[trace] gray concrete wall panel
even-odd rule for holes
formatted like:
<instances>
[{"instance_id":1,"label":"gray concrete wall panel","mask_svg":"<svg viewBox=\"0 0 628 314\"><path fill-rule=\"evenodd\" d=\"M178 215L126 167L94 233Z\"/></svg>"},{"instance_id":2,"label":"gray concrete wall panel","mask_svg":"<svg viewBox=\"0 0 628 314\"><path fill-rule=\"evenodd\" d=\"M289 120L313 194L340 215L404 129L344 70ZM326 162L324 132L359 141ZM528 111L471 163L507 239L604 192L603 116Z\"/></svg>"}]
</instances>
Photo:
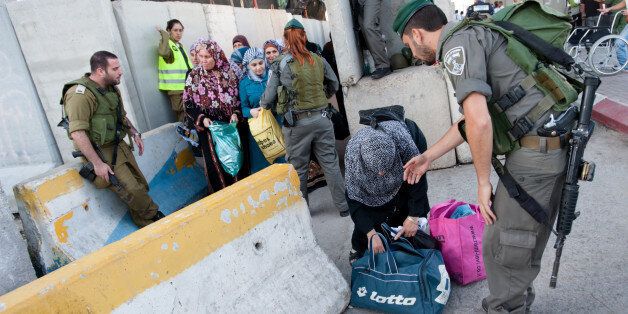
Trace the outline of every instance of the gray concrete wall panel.
<instances>
[{"instance_id":1,"label":"gray concrete wall panel","mask_svg":"<svg viewBox=\"0 0 628 314\"><path fill-rule=\"evenodd\" d=\"M123 70L128 74L128 67L125 67L125 54L122 45L115 42L119 39L118 30L111 13L111 3L105 0L85 0L81 1L63 0L59 1L33 0L31 1L8 1L7 8L31 75L62 158L66 162L72 159L70 153L73 149L65 131L56 126L61 117L61 108L59 101L63 84L78 77L89 71L89 59L93 53L99 50L107 50L119 55L123 64ZM135 93L129 91L133 85L124 77L120 86L127 111L131 120L136 121L137 113L131 105L134 101L129 97Z\"/></svg>"},{"instance_id":2,"label":"gray concrete wall panel","mask_svg":"<svg viewBox=\"0 0 628 314\"><path fill-rule=\"evenodd\" d=\"M183 37L181 42L186 50L188 52L190 47L199 37L209 37L209 35L203 5L199 3L177 2L168 2L167 4L169 13L171 19L179 19L185 27ZM163 21L162 23L164 30L166 21Z\"/></svg>"},{"instance_id":3,"label":"gray concrete wall panel","mask_svg":"<svg viewBox=\"0 0 628 314\"><path fill-rule=\"evenodd\" d=\"M352 17L349 1L343 0L326 0L325 2L329 16L332 37L334 40L334 46L335 54L338 66L339 76L340 81L343 86L349 86L357 83L362 75L362 60L358 50L357 44L354 32Z\"/></svg>"},{"instance_id":4,"label":"gray concrete wall panel","mask_svg":"<svg viewBox=\"0 0 628 314\"><path fill-rule=\"evenodd\" d=\"M292 19L292 15L283 10L271 10L271 21L273 28L274 35L273 39L279 39L283 40L283 36L284 28L288 21Z\"/></svg>"},{"instance_id":5,"label":"gray concrete wall panel","mask_svg":"<svg viewBox=\"0 0 628 314\"><path fill-rule=\"evenodd\" d=\"M4 43L0 47L0 83L3 87L0 91L0 148L0 180L7 187L9 202L13 204L12 186L27 176L32 176L61 164L61 157L48 122L29 72L8 14L4 0L0 4L0 42ZM16 206L3 208L11 212L16 212Z\"/></svg>"},{"instance_id":6,"label":"gray concrete wall panel","mask_svg":"<svg viewBox=\"0 0 628 314\"><path fill-rule=\"evenodd\" d=\"M235 19L234 8L230 6L220 5L203 5L208 30L209 30L210 37L218 43L224 51L226 56L229 57L233 51L232 44L232 39L238 32L238 30Z\"/></svg>"},{"instance_id":7,"label":"gray concrete wall panel","mask_svg":"<svg viewBox=\"0 0 628 314\"><path fill-rule=\"evenodd\" d=\"M346 110L351 133L355 133L360 128L365 126L359 124L358 110L362 110L393 105L402 105L405 109L406 117L415 121L426 136L428 147L434 145L439 138L448 130L451 124L450 104L445 79L441 70L427 66L420 66L403 69L376 81L369 78L363 78L356 85L349 88L345 101ZM432 169L450 167L456 164L456 157L453 151L446 154L432 164Z\"/></svg>"},{"instance_id":8,"label":"gray concrete wall panel","mask_svg":"<svg viewBox=\"0 0 628 314\"><path fill-rule=\"evenodd\" d=\"M13 218L8 209L9 205L8 199L0 184L0 247L2 251L0 255L0 285L0 296L36 279L35 272L29 257L25 241L19 232Z\"/></svg>"},{"instance_id":9,"label":"gray concrete wall panel","mask_svg":"<svg viewBox=\"0 0 628 314\"><path fill-rule=\"evenodd\" d=\"M126 50L132 74L139 96L139 103L147 123L147 129L153 129L175 120L171 107L166 95L158 90L158 83L157 68L158 56L157 49L160 38L159 34L156 30L156 25L165 28L165 24L170 18L168 4L164 3L137 1L113 2L113 8L120 32L121 37Z\"/></svg>"},{"instance_id":10,"label":"gray concrete wall panel","mask_svg":"<svg viewBox=\"0 0 628 314\"><path fill-rule=\"evenodd\" d=\"M249 44L253 47L261 47L266 40L276 37L273 28L273 24L271 20L271 10L259 9L238 8L234 8L235 21L238 33L247 37Z\"/></svg>"}]
</instances>

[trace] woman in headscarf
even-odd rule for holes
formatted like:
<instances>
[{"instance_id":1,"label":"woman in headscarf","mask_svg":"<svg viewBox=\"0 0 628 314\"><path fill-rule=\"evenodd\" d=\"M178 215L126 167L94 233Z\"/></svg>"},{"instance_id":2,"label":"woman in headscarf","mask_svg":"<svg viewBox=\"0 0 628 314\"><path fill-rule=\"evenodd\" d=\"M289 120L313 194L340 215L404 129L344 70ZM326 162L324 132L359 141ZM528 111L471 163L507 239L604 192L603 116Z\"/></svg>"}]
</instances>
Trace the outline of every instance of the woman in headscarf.
<instances>
[{"instance_id":1,"label":"woman in headscarf","mask_svg":"<svg viewBox=\"0 0 628 314\"><path fill-rule=\"evenodd\" d=\"M428 186L426 176L422 177L418 184L411 185L403 181L403 165L413 157L428 149L425 138L419 127L409 129L406 124L393 120L380 122L374 127L365 127L357 131L347 143L345 158L345 172L346 198L354 225L352 240L352 249L349 255L351 263L361 257L369 246L369 239L373 238L373 251L379 253L383 251L383 245L379 237L372 237L378 232L384 232L380 225L385 222L392 227L403 226L402 235L406 237L414 237L418 228L418 218L427 216L430 209L427 194Z\"/></svg>"},{"instance_id":2,"label":"woman in headscarf","mask_svg":"<svg viewBox=\"0 0 628 314\"><path fill-rule=\"evenodd\" d=\"M242 64L244 55L250 48L248 47L241 47L241 48L234 50L234 51L231 55L229 60L233 71L234 71L239 80L241 80L244 76L246 71Z\"/></svg>"},{"instance_id":3,"label":"woman in headscarf","mask_svg":"<svg viewBox=\"0 0 628 314\"><path fill-rule=\"evenodd\" d=\"M250 47L249 43L246 37L242 35L236 35L232 40L233 49L236 50L243 47Z\"/></svg>"},{"instance_id":4,"label":"woman in headscarf","mask_svg":"<svg viewBox=\"0 0 628 314\"><path fill-rule=\"evenodd\" d=\"M277 41L273 39L270 39L265 42L263 46L263 50L266 60L268 66L281 54L283 50L283 46Z\"/></svg>"},{"instance_id":5,"label":"woman in headscarf","mask_svg":"<svg viewBox=\"0 0 628 314\"><path fill-rule=\"evenodd\" d=\"M268 78L268 69L265 63L263 50L257 48L251 48L245 54L243 60L243 64L246 74L239 84L239 90L242 110L244 118L257 118L260 111L259 102L262 95L265 89ZM263 169L270 165L266 159L251 133L249 131L249 146L251 174ZM285 162L284 158L280 157L274 162ZM278 120L279 124L282 121Z\"/></svg>"},{"instance_id":6,"label":"woman in headscarf","mask_svg":"<svg viewBox=\"0 0 628 314\"><path fill-rule=\"evenodd\" d=\"M214 40L203 40L196 44L196 50L199 66L192 70L187 79L183 97L188 125L192 125L197 129L205 167L205 171L208 182L209 194L221 190L239 179L237 174L234 178L225 172L220 163L216 154L208 127L212 122L217 121L228 123L240 121L241 115L240 102L238 96L238 80L232 70L228 61L219 45Z\"/></svg>"}]
</instances>

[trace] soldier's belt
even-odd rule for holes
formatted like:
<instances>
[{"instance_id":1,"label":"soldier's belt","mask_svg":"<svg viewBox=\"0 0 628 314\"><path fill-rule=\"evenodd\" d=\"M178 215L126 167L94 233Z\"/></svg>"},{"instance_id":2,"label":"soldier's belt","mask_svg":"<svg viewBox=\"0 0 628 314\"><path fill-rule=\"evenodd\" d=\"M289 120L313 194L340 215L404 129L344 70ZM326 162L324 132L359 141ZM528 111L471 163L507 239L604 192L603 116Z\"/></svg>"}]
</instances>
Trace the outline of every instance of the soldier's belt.
<instances>
[{"instance_id":1,"label":"soldier's belt","mask_svg":"<svg viewBox=\"0 0 628 314\"><path fill-rule=\"evenodd\" d=\"M321 115L324 109L324 107L322 108L314 109L305 111L295 112L294 115L295 120L300 120L306 118L313 117L311 116Z\"/></svg>"},{"instance_id":2,"label":"soldier's belt","mask_svg":"<svg viewBox=\"0 0 628 314\"><path fill-rule=\"evenodd\" d=\"M539 151L544 152L551 150L561 149L564 145L565 139L561 140L561 137L552 137L530 136L525 136L520 139L520 146Z\"/></svg>"}]
</instances>

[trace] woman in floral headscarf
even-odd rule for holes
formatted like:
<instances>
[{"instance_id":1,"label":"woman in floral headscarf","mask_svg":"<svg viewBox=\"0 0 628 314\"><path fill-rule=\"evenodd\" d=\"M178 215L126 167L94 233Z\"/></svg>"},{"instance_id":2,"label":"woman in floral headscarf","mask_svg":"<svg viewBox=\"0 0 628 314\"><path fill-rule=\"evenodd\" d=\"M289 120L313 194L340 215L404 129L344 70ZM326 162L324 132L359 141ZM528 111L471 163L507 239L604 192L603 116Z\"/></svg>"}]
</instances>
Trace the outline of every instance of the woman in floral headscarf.
<instances>
[{"instance_id":1,"label":"woman in floral headscarf","mask_svg":"<svg viewBox=\"0 0 628 314\"><path fill-rule=\"evenodd\" d=\"M200 144L203 156L210 194L230 185L239 179L237 174L234 178L224 171L216 155L208 128L213 121L228 122L238 122L241 118L240 102L238 96L238 80L231 69L230 64L219 45L214 40L202 40L196 44L196 55L199 61L199 66L193 69L188 76L183 96L188 125L194 126L198 130Z\"/></svg>"},{"instance_id":2,"label":"woman in floral headscarf","mask_svg":"<svg viewBox=\"0 0 628 314\"><path fill-rule=\"evenodd\" d=\"M243 115L246 118L257 118L260 110L259 101L265 89L268 78L268 69L265 63L264 52L258 48L251 48L244 54L242 63L244 67L245 75L239 85L239 91ZM249 130L248 134L251 174L263 169L270 165L264 156L253 136ZM284 163L285 159L281 157L274 162L278 163ZM280 125L282 121L278 121Z\"/></svg>"}]
</instances>

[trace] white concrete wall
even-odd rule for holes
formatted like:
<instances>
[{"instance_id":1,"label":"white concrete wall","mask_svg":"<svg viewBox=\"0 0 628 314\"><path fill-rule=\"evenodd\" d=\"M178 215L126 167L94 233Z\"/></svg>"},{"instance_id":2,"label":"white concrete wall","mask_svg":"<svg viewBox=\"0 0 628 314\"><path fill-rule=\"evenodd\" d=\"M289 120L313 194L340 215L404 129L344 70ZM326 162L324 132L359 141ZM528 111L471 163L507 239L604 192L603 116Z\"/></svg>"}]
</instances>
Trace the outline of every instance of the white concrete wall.
<instances>
[{"instance_id":1,"label":"white concrete wall","mask_svg":"<svg viewBox=\"0 0 628 314\"><path fill-rule=\"evenodd\" d=\"M265 41L275 37L273 26L271 19L271 10L262 9L236 8L234 10L235 20L237 27L238 34L246 36L249 42L252 47L261 47ZM232 33L232 37L236 35Z\"/></svg>"},{"instance_id":2,"label":"white concrete wall","mask_svg":"<svg viewBox=\"0 0 628 314\"><path fill-rule=\"evenodd\" d=\"M19 1L9 0L6 5L23 53L50 126L62 157L65 162L72 160L70 153L73 149L65 131L56 126L61 116L61 107L59 103L63 84L77 78L89 71L89 59L93 53L99 50L108 50L119 56L125 73L120 87L129 118L142 130L147 129L142 114L133 104L138 96L130 77L124 49L120 40L117 26L113 17L110 0L84 0L80 1L66 0L52 1L40 0Z\"/></svg>"},{"instance_id":3,"label":"white concrete wall","mask_svg":"<svg viewBox=\"0 0 628 314\"><path fill-rule=\"evenodd\" d=\"M0 55L0 82L1 86L0 95L0 179L6 187L10 202L14 204L12 186L26 177L35 175L53 168L61 163L61 158L36 90L34 86L8 14L4 0L0 0ZM17 211L16 206L4 208L13 212Z\"/></svg>"},{"instance_id":4,"label":"white concrete wall","mask_svg":"<svg viewBox=\"0 0 628 314\"><path fill-rule=\"evenodd\" d=\"M157 47L159 43L160 36L156 29L157 25L165 29L165 23L170 20L170 16L167 3L158 3L143 1L125 1L123 2L113 2L113 8L127 56L136 88L139 94L138 104L134 105L140 108L145 115L148 129L152 129L175 120L170 104L166 95L158 91L158 83L157 66L158 58Z\"/></svg>"},{"instance_id":5,"label":"white concrete wall","mask_svg":"<svg viewBox=\"0 0 628 314\"><path fill-rule=\"evenodd\" d=\"M235 19L234 7L221 5L203 5L205 15L210 37L220 45L224 51L228 59L233 51L232 44L232 40L235 35L238 34L238 30Z\"/></svg>"},{"instance_id":6,"label":"white concrete wall","mask_svg":"<svg viewBox=\"0 0 628 314\"><path fill-rule=\"evenodd\" d=\"M181 21L185 27L184 31L184 35L181 42L186 51L189 51L190 46L200 37L209 37L209 34L203 5L199 3L179 2L167 2L168 11L171 19L177 19ZM161 25L165 29L166 25L166 21L162 21ZM158 4L153 2L154 5Z\"/></svg>"},{"instance_id":7,"label":"white concrete wall","mask_svg":"<svg viewBox=\"0 0 628 314\"><path fill-rule=\"evenodd\" d=\"M433 145L451 126L450 102L443 72L436 68L428 66L419 66L396 71L390 75L375 81L369 78L363 78L355 85L349 88L345 103L349 126L352 133L364 126L359 124L358 110L368 109L393 105L402 105L405 109L405 117L414 120L424 133L429 147ZM446 154L432 164L432 169L450 167L456 164L456 157L453 151Z\"/></svg>"},{"instance_id":8,"label":"white concrete wall","mask_svg":"<svg viewBox=\"0 0 628 314\"><path fill-rule=\"evenodd\" d=\"M17 226L9 210L9 201L0 183L0 248L2 252L0 255L0 296L36 279L35 273L28 254L25 241L18 231Z\"/></svg>"}]
</instances>

